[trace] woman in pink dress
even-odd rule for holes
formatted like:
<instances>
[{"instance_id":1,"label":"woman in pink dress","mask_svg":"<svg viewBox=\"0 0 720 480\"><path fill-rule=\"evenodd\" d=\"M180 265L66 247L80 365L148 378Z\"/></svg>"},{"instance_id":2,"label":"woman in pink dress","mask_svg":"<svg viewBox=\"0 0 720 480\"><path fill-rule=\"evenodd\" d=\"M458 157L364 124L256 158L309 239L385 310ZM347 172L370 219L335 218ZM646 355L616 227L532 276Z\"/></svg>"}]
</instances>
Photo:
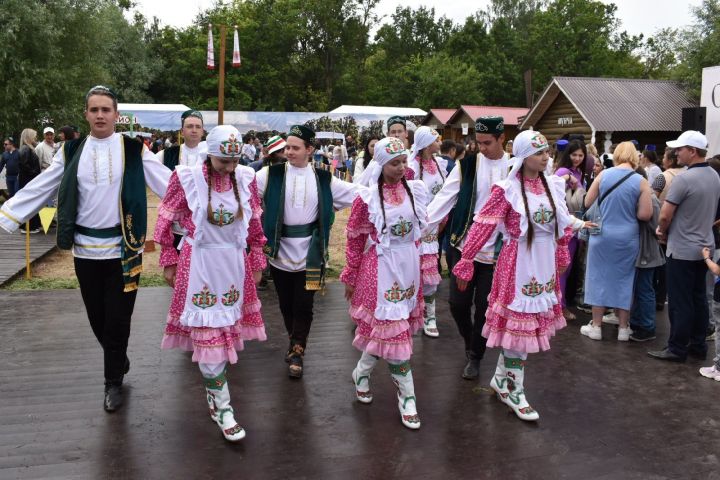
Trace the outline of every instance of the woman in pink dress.
<instances>
[{"instance_id":1,"label":"woman in pink dress","mask_svg":"<svg viewBox=\"0 0 720 480\"><path fill-rule=\"evenodd\" d=\"M447 176L447 161L441 158L436 159L434 155L440 152L440 142L441 138L438 132L425 125L416 130L408 168L413 171L413 177L424 183L429 193L427 200L428 204L442 188ZM427 232L421 239L420 250L422 280L425 306L423 331L426 336L435 338L439 336L435 310L435 295L441 279L438 269L439 244L438 235L438 225Z\"/></svg>"},{"instance_id":2,"label":"woman in pink dress","mask_svg":"<svg viewBox=\"0 0 720 480\"><path fill-rule=\"evenodd\" d=\"M504 243L498 261L489 298L483 335L487 338L487 347L502 347L495 373L490 383L500 399L521 419L531 421L539 420L539 414L528 404L524 391L524 366L528 354L550 349L549 339L566 324L563 314L558 276L568 267L570 260L567 246L574 230L593 225L569 215L565 202L565 181L559 177L543 175L548 159L548 143L543 135L534 131L524 131L515 138L513 149L515 163L507 179L496 183L486 204L476 216L461 258L452 271L458 277L458 286L462 291L473 277L473 258L497 228L503 233Z\"/></svg>"},{"instance_id":3,"label":"woman in pink dress","mask_svg":"<svg viewBox=\"0 0 720 480\"><path fill-rule=\"evenodd\" d=\"M427 192L423 182L404 179L407 152L401 140L389 137L381 140L376 144L370 188L361 190L352 207L347 227L346 266L340 278L346 285L346 297L350 302L350 315L357 325L353 345L363 352L352 375L357 401L370 404L373 398L369 384L370 376L379 358L385 359L389 366L393 381L398 389L398 403L402 424L411 429L420 428L420 419L417 412L413 378L409 360L412 354L412 335L423 326L423 303L420 258L418 245L427 225L425 208Z\"/></svg>"},{"instance_id":4,"label":"woman in pink dress","mask_svg":"<svg viewBox=\"0 0 720 480\"><path fill-rule=\"evenodd\" d=\"M238 441L245 437L245 430L235 421L226 377L227 363L237 363L237 351L243 350L243 342L247 340L265 340L266 336L255 286L259 281L266 262L262 249L266 241L260 222L261 210L253 170L239 165L241 136L235 127L222 125L212 129L207 138L208 158L194 167L178 166L170 178L167 193L159 207L154 239L161 247L160 263L164 268L165 279L175 289L161 346L165 349L176 348L193 352L192 360L198 363L204 379L210 416L218 425L227 441ZM179 255L173 244L172 222L178 222L188 233L179 244Z\"/></svg>"}]
</instances>

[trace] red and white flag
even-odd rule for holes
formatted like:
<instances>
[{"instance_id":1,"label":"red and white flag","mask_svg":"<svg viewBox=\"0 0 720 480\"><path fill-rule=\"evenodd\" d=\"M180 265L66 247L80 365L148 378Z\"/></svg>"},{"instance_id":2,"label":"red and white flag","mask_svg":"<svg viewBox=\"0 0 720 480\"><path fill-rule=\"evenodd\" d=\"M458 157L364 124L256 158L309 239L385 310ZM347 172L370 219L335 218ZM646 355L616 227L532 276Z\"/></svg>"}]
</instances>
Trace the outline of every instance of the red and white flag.
<instances>
[{"instance_id":1,"label":"red and white flag","mask_svg":"<svg viewBox=\"0 0 720 480\"><path fill-rule=\"evenodd\" d=\"M239 44L239 40L237 27L235 27L234 32L234 39L233 54L232 67L236 68L241 66L241 60Z\"/></svg>"},{"instance_id":2,"label":"red and white flag","mask_svg":"<svg viewBox=\"0 0 720 480\"><path fill-rule=\"evenodd\" d=\"M208 28L208 33L207 56L207 67L210 71L215 69L214 54L214 48L212 32L212 25L210 24Z\"/></svg>"}]
</instances>

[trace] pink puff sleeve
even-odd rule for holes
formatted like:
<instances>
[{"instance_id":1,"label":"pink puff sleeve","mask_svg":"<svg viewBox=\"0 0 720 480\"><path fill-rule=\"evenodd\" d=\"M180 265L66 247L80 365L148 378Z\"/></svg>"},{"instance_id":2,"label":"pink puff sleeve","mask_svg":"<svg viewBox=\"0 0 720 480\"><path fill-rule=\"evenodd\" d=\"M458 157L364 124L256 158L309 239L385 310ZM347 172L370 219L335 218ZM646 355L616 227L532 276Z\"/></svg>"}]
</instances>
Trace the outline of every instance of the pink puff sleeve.
<instances>
[{"instance_id":1,"label":"pink puff sleeve","mask_svg":"<svg viewBox=\"0 0 720 480\"><path fill-rule=\"evenodd\" d=\"M559 271L563 270L569 266L572 260L570 257L569 250L568 246L570 241L573 237L573 232L572 227L565 227L564 234L558 241L555 258L556 258L556 269Z\"/></svg>"},{"instance_id":2,"label":"pink puff sleeve","mask_svg":"<svg viewBox=\"0 0 720 480\"><path fill-rule=\"evenodd\" d=\"M340 280L347 285L354 287L357 281L357 275L360 268L366 243L368 236L374 232L374 227L369 220L369 213L367 204L358 196L353 203L346 229L347 236L346 251L346 265L341 274Z\"/></svg>"},{"instance_id":3,"label":"pink puff sleeve","mask_svg":"<svg viewBox=\"0 0 720 480\"><path fill-rule=\"evenodd\" d=\"M178 253L174 246L174 237L172 229L173 223L181 221L191 216L191 212L188 206L186 197L176 172L173 172L170 177L166 193L158 208L158 217L153 237L154 242L161 246L160 265L164 267L177 264L178 260Z\"/></svg>"},{"instance_id":4,"label":"pink puff sleeve","mask_svg":"<svg viewBox=\"0 0 720 480\"><path fill-rule=\"evenodd\" d=\"M465 243L463 249L461 260L454 266L453 273L456 277L469 282L472 279L474 271L474 258L490 238L499 223L503 221L511 208L510 203L506 200L504 190L497 185L492 187L491 193L489 198L483 207L474 218L474 223L467 234Z\"/></svg>"},{"instance_id":5,"label":"pink puff sleeve","mask_svg":"<svg viewBox=\"0 0 720 480\"><path fill-rule=\"evenodd\" d=\"M252 271L255 272L264 270L267 265L266 257L263 252L263 248L267 241L262 228L261 220L262 210L256 181L253 179L250 185L250 190L251 194L250 201L250 205L253 213L249 223L248 236L248 245L250 249L248 256L248 262Z\"/></svg>"}]
</instances>

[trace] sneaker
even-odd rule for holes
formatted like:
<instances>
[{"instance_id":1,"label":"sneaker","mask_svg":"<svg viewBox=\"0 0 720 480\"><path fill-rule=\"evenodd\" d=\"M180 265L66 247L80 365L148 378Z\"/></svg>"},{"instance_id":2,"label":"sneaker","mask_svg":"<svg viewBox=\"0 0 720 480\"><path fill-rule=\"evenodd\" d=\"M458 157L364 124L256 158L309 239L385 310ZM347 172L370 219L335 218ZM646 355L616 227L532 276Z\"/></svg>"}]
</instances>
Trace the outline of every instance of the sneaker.
<instances>
[{"instance_id":1,"label":"sneaker","mask_svg":"<svg viewBox=\"0 0 720 480\"><path fill-rule=\"evenodd\" d=\"M25 234L28 232L25 229L21 228L20 227L19 231L21 234Z\"/></svg>"},{"instance_id":2,"label":"sneaker","mask_svg":"<svg viewBox=\"0 0 720 480\"><path fill-rule=\"evenodd\" d=\"M604 315L602 319L602 323L615 325L619 325L619 320L613 311L612 313L608 313Z\"/></svg>"},{"instance_id":3,"label":"sneaker","mask_svg":"<svg viewBox=\"0 0 720 480\"><path fill-rule=\"evenodd\" d=\"M40 228L38 228L30 230L30 233L33 234L38 233L40 232Z\"/></svg>"},{"instance_id":4,"label":"sneaker","mask_svg":"<svg viewBox=\"0 0 720 480\"><path fill-rule=\"evenodd\" d=\"M720 370L714 365L710 367L703 367L699 369L699 373L703 376L707 378L713 379L720 382Z\"/></svg>"},{"instance_id":5,"label":"sneaker","mask_svg":"<svg viewBox=\"0 0 720 480\"><path fill-rule=\"evenodd\" d=\"M628 341L630 337L633 332L632 331L629 327L625 328L619 328L618 331L618 341Z\"/></svg>"},{"instance_id":6,"label":"sneaker","mask_svg":"<svg viewBox=\"0 0 720 480\"><path fill-rule=\"evenodd\" d=\"M655 333L644 330L632 330L631 334L628 339L635 342L643 342L647 341L654 340L656 337Z\"/></svg>"},{"instance_id":7,"label":"sneaker","mask_svg":"<svg viewBox=\"0 0 720 480\"><path fill-rule=\"evenodd\" d=\"M706 337L706 341L714 341L716 337L716 333L718 332L713 332Z\"/></svg>"},{"instance_id":8,"label":"sneaker","mask_svg":"<svg viewBox=\"0 0 720 480\"><path fill-rule=\"evenodd\" d=\"M601 327L593 326L592 322L585 325L580 328L580 333L594 340L602 340L602 331Z\"/></svg>"}]
</instances>

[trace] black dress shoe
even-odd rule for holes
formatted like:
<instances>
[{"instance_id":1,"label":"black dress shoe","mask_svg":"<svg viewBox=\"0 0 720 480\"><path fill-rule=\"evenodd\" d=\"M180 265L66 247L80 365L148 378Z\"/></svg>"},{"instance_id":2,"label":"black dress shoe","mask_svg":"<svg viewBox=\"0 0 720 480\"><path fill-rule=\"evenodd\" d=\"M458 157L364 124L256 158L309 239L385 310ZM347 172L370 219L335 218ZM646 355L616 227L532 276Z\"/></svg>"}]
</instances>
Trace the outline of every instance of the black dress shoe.
<instances>
[{"instance_id":1,"label":"black dress shoe","mask_svg":"<svg viewBox=\"0 0 720 480\"><path fill-rule=\"evenodd\" d=\"M120 408L123 403L122 384L109 384L105 386L105 393L103 405L105 411L109 412L113 412Z\"/></svg>"},{"instance_id":2,"label":"black dress shoe","mask_svg":"<svg viewBox=\"0 0 720 480\"><path fill-rule=\"evenodd\" d=\"M128 357L126 355L126 359L124 369L124 374L126 374L129 372L130 368L130 362Z\"/></svg>"},{"instance_id":3,"label":"black dress shoe","mask_svg":"<svg viewBox=\"0 0 720 480\"><path fill-rule=\"evenodd\" d=\"M300 344L295 344L290 354L288 364L289 362L288 373L289 377L298 379L302 378L303 374L303 363L304 349Z\"/></svg>"},{"instance_id":4,"label":"black dress shoe","mask_svg":"<svg viewBox=\"0 0 720 480\"><path fill-rule=\"evenodd\" d=\"M659 351L651 351L647 352L649 356L657 359L680 363L685 362L685 358L680 356L673 353L667 348Z\"/></svg>"},{"instance_id":5,"label":"black dress shoe","mask_svg":"<svg viewBox=\"0 0 720 480\"><path fill-rule=\"evenodd\" d=\"M466 356L468 360L463 370L462 374L462 378L469 380L476 380L479 376L479 369L480 359L472 352L466 352Z\"/></svg>"}]
</instances>

